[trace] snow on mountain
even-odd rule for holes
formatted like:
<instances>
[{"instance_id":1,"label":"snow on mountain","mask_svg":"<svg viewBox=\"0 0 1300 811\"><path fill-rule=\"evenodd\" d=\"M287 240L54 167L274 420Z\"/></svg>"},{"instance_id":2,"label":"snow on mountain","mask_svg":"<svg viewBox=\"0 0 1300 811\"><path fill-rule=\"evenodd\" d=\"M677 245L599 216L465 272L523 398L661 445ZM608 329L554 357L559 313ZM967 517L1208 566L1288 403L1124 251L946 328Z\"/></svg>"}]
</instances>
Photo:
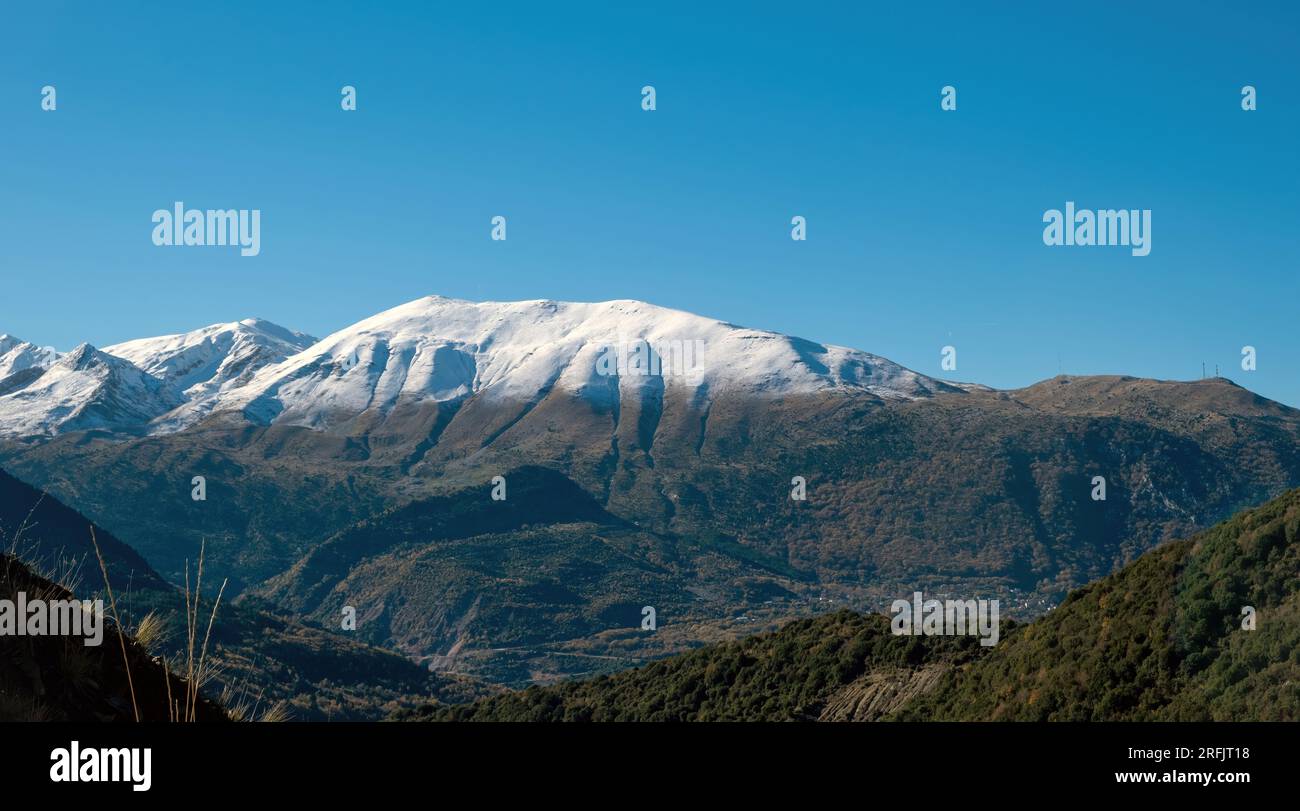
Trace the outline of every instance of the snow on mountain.
<instances>
[{"instance_id":1,"label":"snow on mountain","mask_svg":"<svg viewBox=\"0 0 1300 811\"><path fill-rule=\"evenodd\" d=\"M0 397L0 432L16 436L39 436L85 429L124 430L142 425L179 405L182 399L163 383L126 361L99 351L88 344L83 344L63 356L32 382L18 390Z\"/></svg>"},{"instance_id":2,"label":"snow on mountain","mask_svg":"<svg viewBox=\"0 0 1300 811\"><path fill-rule=\"evenodd\" d=\"M52 348L40 347L3 333L0 337L0 382L14 374L30 369L46 369L60 357Z\"/></svg>"},{"instance_id":3,"label":"snow on mountain","mask_svg":"<svg viewBox=\"0 0 1300 811\"><path fill-rule=\"evenodd\" d=\"M65 356L0 335L0 436L46 436L80 429L137 430L184 404L203 400L225 389L235 389L252 379L258 368L281 361L311 345L315 339L260 319L247 319L234 323L214 325L188 333L135 340L98 350L85 344Z\"/></svg>"},{"instance_id":4,"label":"snow on mountain","mask_svg":"<svg viewBox=\"0 0 1300 811\"><path fill-rule=\"evenodd\" d=\"M198 413L240 409L252 419L318 427L371 410L385 413L399 404L454 400L474 394L530 401L555 388L595 397L609 396L612 385L621 388L661 382L665 388L714 394L731 389L766 396L839 391L864 391L886 399L913 399L956 387L916 373L872 354L742 327L680 311L629 300L589 303L538 301L476 303L431 296L393 308L333 334L284 362L263 368L244 386L193 406ZM648 370L652 346L660 368ZM183 423L186 407L172 417Z\"/></svg>"},{"instance_id":5,"label":"snow on mountain","mask_svg":"<svg viewBox=\"0 0 1300 811\"><path fill-rule=\"evenodd\" d=\"M729 391L764 397L859 391L890 400L923 398L937 392L973 388L927 377L868 353L754 329L636 301L569 303L546 300L480 303L430 296L382 312L318 341L258 319L215 325L188 333L130 341L98 351L86 344L49 366L48 370L0 381L0 436L48 435L85 427L171 433L216 412L239 411L252 420L322 428L366 414L388 415L396 407L456 401L473 396L534 403L555 389L597 401L650 386L699 402ZM7 337L0 340L0 359L33 368L32 350Z\"/></svg>"},{"instance_id":6,"label":"snow on mountain","mask_svg":"<svg viewBox=\"0 0 1300 811\"><path fill-rule=\"evenodd\" d=\"M279 362L311 345L316 339L303 334L290 331L264 320L254 318L232 323L213 325L187 333L134 340L104 348L104 352L129 361L145 372L163 381L192 401L215 393L224 388L235 388L249 381L257 370L264 366Z\"/></svg>"}]
</instances>

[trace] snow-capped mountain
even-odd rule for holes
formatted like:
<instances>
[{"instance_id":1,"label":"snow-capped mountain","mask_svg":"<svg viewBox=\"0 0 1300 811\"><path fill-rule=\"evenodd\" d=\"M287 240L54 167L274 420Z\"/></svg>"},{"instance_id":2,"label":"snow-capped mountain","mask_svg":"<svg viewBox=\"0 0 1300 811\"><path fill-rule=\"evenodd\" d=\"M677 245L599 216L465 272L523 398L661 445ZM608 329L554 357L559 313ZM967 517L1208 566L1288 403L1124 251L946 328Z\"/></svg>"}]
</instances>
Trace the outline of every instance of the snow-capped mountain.
<instances>
[{"instance_id":1,"label":"snow-capped mountain","mask_svg":"<svg viewBox=\"0 0 1300 811\"><path fill-rule=\"evenodd\" d=\"M5 434L16 436L34 436L87 429L126 430L143 425L181 404L182 399L160 380L144 372L127 361L102 352L87 344L83 344L62 357L27 385L0 397L0 423Z\"/></svg>"},{"instance_id":2,"label":"snow-capped mountain","mask_svg":"<svg viewBox=\"0 0 1300 811\"><path fill-rule=\"evenodd\" d=\"M136 340L98 350L86 343L65 356L7 336L0 337L0 436L37 437L88 429L142 432L168 412L247 382L260 367L281 361L311 345L315 339L260 319L246 319L239 322L214 325L188 333Z\"/></svg>"},{"instance_id":3,"label":"snow-capped mountain","mask_svg":"<svg viewBox=\"0 0 1300 811\"><path fill-rule=\"evenodd\" d=\"M954 387L865 352L815 343L771 332L749 329L680 311L631 300L588 303L538 301L478 303L431 296L393 308L326 337L307 350L258 372L246 386L222 392L212 401L194 403L206 413L239 409L256 421L321 427L366 412L384 414L399 406L460 400L474 394L529 403L556 389L591 398L609 398L611 390L652 385L706 395L728 390L768 396L837 391L864 391L886 399L913 399Z\"/></svg>"},{"instance_id":4,"label":"snow-capped mountain","mask_svg":"<svg viewBox=\"0 0 1300 811\"><path fill-rule=\"evenodd\" d=\"M145 372L162 380L183 394L187 400L193 401L215 393L225 387L235 388L251 380L254 372L264 366L281 361L313 344L316 338L285 329L262 319L250 318L238 322L214 325L187 333L134 340L104 348L104 352L127 360Z\"/></svg>"},{"instance_id":5,"label":"snow-capped mountain","mask_svg":"<svg viewBox=\"0 0 1300 811\"><path fill-rule=\"evenodd\" d=\"M31 369L45 369L58 360L59 354L49 347L40 347L3 333L0 337L0 382L14 374Z\"/></svg>"},{"instance_id":6,"label":"snow-capped mountain","mask_svg":"<svg viewBox=\"0 0 1300 811\"><path fill-rule=\"evenodd\" d=\"M686 398L695 405L724 393L769 397L824 393L865 393L885 400L914 399L970 387L929 378L872 354L753 329L633 300L586 303L536 301L480 303L430 296L382 312L320 340L256 319L212 326L189 333L130 341L98 351L82 346L31 384L0 395L0 434L12 436L51 435L87 425L79 416L93 400L102 427L128 427L156 434L178 431L213 413L236 412L255 422L325 428L364 416L384 420L394 409L462 402L469 399L534 403L556 391L599 402L642 393L647 386ZM140 400L120 403L120 415L104 409L106 373L120 389L134 389ZM98 373L83 369L93 359Z\"/></svg>"}]
</instances>

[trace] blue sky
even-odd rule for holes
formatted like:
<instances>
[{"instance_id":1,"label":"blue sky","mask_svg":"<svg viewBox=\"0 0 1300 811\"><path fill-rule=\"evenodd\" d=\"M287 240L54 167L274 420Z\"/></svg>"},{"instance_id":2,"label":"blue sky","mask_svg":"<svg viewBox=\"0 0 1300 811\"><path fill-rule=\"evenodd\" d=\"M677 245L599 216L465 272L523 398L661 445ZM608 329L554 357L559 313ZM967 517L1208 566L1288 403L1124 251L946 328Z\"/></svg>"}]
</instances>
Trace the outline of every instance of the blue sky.
<instances>
[{"instance_id":1,"label":"blue sky","mask_svg":"<svg viewBox=\"0 0 1300 811\"><path fill-rule=\"evenodd\" d=\"M1259 393L1300 407L1300 156L1300 18L1284 4L1047 4L983 13L961 3L883 10L856 4L561 4L498 4L204 4L10 4L0 29L0 331L65 350L85 339L97 345L255 316L319 335L429 293L472 299L642 300L880 354L923 372L1007 388L1058 374L1118 373L1174 379L1199 378L1203 362ZM244 259L235 249L154 247L150 215L180 199L197 208L261 209L262 254ZM1081 208L1151 208L1153 251L1140 259L1124 248L1044 247L1042 213L1072 200ZM489 240L491 216L508 216L508 241ZM958 371L940 373L940 348L958 347ZM1241 111L1240 87L1258 87L1259 110ZM358 88L358 111L339 110L342 85ZM790 217L808 217L808 241L790 240ZM957 87L958 111L939 110L941 86ZM40 111L40 87L57 87L58 111ZM1240 370L1240 349L1258 347L1258 371ZM642 111L640 87L657 87L658 110Z\"/></svg>"}]
</instances>

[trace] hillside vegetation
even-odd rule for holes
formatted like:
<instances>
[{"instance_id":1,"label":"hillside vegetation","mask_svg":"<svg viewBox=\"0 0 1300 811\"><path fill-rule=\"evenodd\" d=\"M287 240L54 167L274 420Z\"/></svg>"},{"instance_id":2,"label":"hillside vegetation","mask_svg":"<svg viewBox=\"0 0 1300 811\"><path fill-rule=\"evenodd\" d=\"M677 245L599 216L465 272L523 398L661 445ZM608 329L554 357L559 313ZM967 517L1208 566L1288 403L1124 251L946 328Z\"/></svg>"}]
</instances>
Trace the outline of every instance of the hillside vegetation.
<instances>
[{"instance_id":1,"label":"hillside vegetation","mask_svg":"<svg viewBox=\"0 0 1300 811\"><path fill-rule=\"evenodd\" d=\"M871 671L882 669L917 669L936 662L945 664L967 660L978 646L974 637L931 640L891 635L887 617L840 611L824 617L793 621L774 633L756 635L658 661L641 668L591 680L523 690L490 698L471 705L424 711L443 720L586 721L707 721L816 720L831 693Z\"/></svg>"},{"instance_id":2,"label":"hillside vegetation","mask_svg":"<svg viewBox=\"0 0 1300 811\"><path fill-rule=\"evenodd\" d=\"M616 675L505 694L460 707L428 706L412 717L452 720L582 721L587 720L806 720L819 719L902 720L1300 720L1300 489L1190 538L1155 549L1116 573L1071 594L1058 608L1029 625L1004 626L1000 644L982 649L973 637L893 637L886 616L846 612L793 622L772 633L705 648ZM1256 610L1256 630L1241 627L1245 605Z\"/></svg>"},{"instance_id":3,"label":"hillside vegetation","mask_svg":"<svg viewBox=\"0 0 1300 811\"><path fill-rule=\"evenodd\" d=\"M1126 569L1072 594L1055 612L1006 639L991 655L951 674L943 684L898 715L904 719L1129 720L1298 720L1300 712L1300 491L1294 491L1260 508L1245 512L1193 538L1151 551ZM1242 608L1256 608L1256 631L1242 630Z\"/></svg>"}]
</instances>

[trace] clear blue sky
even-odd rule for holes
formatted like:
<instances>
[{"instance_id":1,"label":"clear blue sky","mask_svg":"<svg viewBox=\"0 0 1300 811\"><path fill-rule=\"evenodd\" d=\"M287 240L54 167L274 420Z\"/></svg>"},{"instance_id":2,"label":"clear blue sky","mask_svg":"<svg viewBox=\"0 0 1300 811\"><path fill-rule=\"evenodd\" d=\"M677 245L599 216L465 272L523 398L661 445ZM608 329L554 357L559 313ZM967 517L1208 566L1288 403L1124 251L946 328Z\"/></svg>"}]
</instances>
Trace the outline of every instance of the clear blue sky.
<instances>
[{"instance_id":1,"label":"clear blue sky","mask_svg":"<svg viewBox=\"0 0 1300 811\"><path fill-rule=\"evenodd\" d=\"M0 30L0 331L66 350L255 316L319 335L423 294L494 300L634 298L877 353L935 375L942 345L958 347L957 378L1014 388L1058 373L1119 373L1177 379L1199 378L1202 361L1258 392L1300 407L1300 25L1288 4L1016 4L1018 11L978 12L970 2L903 10L848 4L581 4L487 4L9 4ZM229 248L155 248L150 214L179 200L200 208L260 208L263 252L250 259ZM1141 259L1122 248L1045 248L1041 215L1070 199L1082 208L1152 208L1153 251ZM358 87L358 112L339 110L340 87ZM958 111L939 111L940 87L957 86ZM509 240L491 242L489 219L508 216ZM1240 348L1257 346L1259 371L1240 371ZM1240 110L1241 85L1258 87L1259 110ZM57 86L58 111L40 111L40 87ZM789 239L790 217L808 217L808 241ZM657 86L658 110L641 111L641 86Z\"/></svg>"}]
</instances>

